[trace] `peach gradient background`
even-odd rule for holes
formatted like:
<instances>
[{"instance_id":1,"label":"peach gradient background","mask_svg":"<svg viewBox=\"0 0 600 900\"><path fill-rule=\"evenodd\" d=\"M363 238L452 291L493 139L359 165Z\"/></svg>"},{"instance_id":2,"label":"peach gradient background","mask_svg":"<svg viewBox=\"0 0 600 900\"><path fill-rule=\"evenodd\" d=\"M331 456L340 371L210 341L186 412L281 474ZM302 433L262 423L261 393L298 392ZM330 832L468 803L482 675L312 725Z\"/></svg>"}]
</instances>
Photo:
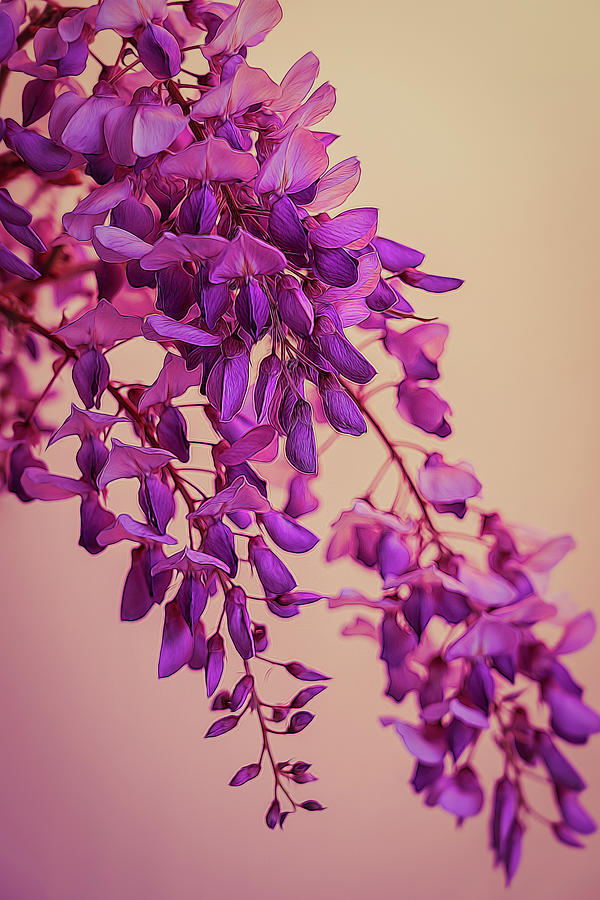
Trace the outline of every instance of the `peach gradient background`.
<instances>
[{"instance_id":1,"label":"peach gradient background","mask_svg":"<svg viewBox=\"0 0 600 900\"><path fill-rule=\"evenodd\" d=\"M324 814L296 816L282 833L268 833L262 824L268 785L260 780L234 792L225 785L234 770L250 759L257 739L252 721L222 741L202 741L208 720L200 676L186 671L160 683L155 676L160 614L131 626L118 623L118 606L127 550L120 547L93 560L77 548L74 504L21 504L8 496L0 499L3 617L0 638L0 676L3 687L0 787L4 807L0 845L1 900L194 900L336 898L491 900L504 896L502 877L491 869L486 826L481 818L456 831L451 816L425 808L406 786L411 764L398 739L377 725L377 714L393 710L379 697L384 673L365 639L341 639L337 633L348 616L313 608L274 631L282 658L302 657L337 677L315 707L319 716L290 752L314 761L321 779L315 793L329 808ZM423 299L423 308L451 323L452 333L444 363L443 395L453 404L456 433L446 444L450 459L471 459L485 485L485 502L516 521L575 536L579 548L558 570L555 589L568 590L582 607L600 609L597 587L598 436L596 367L598 324L598 8L596 3L523 0L398 3L349 0L284 0L284 21L252 58L278 76L309 48L322 57L322 76L337 85L340 100L329 127L344 136L331 148L334 161L356 153L364 172L354 203L381 207L381 231L427 251L431 271L464 276L466 284L458 294ZM525 839L524 862L511 890L512 898L591 900L599 895L598 837L581 853L557 845L534 823ZM374 466L375 443L347 439L328 452L323 465L321 527L358 491ZM571 754L589 779L588 806L600 817L599 740ZM325 569L316 558L295 567L304 580L333 589L355 578L343 564ZM575 674L589 685L589 700L600 707L598 642L575 659ZM498 758L493 751L482 759L491 774Z\"/></svg>"}]
</instances>

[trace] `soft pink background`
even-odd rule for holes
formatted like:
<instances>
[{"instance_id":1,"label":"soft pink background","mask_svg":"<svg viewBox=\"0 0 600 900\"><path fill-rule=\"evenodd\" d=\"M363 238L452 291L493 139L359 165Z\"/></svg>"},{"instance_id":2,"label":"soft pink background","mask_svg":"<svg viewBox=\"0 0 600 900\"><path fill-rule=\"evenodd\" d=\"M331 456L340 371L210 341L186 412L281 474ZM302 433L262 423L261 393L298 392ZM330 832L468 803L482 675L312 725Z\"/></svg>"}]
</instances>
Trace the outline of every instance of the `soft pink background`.
<instances>
[{"instance_id":1,"label":"soft pink background","mask_svg":"<svg viewBox=\"0 0 600 900\"><path fill-rule=\"evenodd\" d=\"M78 514L73 504L21 504L7 496L0 501L4 613L0 641L0 675L3 686L1 795L3 800L0 876L1 900L141 900L346 898L480 900L504 897L502 877L491 870L484 819L470 822L460 831L442 810L426 810L406 786L411 763L398 740L377 725L377 714L393 711L380 697L383 674L372 647L364 640L338 638L345 614L313 609L274 630L282 658L301 657L337 677L315 707L318 717L289 752L313 760L321 779L314 793L329 807L325 814L296 816L282 833L269 833L262 824L268 785L260 780L235 791L225 786L232 772L251 757L257 738L252 721L219 742L201 740L209 720L200 676L187 671L160 683L154 676L161 629L159 612L132 626L117 621L126 550L118 547L93 560L75 546ZM485 502L514 520L575 536L579 548L561 567L554 585L586 608L599 608L597 577L598 426L597 421L598 248L598 6L591 2L478 2L360 3L356 0L287 0L284 21L252 58L279 77L297 56L312 48L323 60L322 76L339 87L339 104L329 126L344 136L331 148L334 161L357 153L365 171L354 204L380 206L382 231L428 251L431 270L466 278L460 294L423 299L423 309L448 321L453 327L444 366L443 393L453 404L456 435L447 442L449 457L471 459L485 485ZM523 866L511 890L512 898L592 900L599 894L598 837L582 853L557 846L535 822L526 836ZM370 440L345 440L328 452L323 466L321 527L366 483L376 451ZM571 754L589 778L588 806L600 817L599 740ZM355 578L343 565L324 569L317 557L295 567L308 583L333 589ZM598 644L574 660L575 674L589 685L589 700L600 707ZM493 750L482 759L491 776L499 760Z\"/></svg>"}]
</instances>

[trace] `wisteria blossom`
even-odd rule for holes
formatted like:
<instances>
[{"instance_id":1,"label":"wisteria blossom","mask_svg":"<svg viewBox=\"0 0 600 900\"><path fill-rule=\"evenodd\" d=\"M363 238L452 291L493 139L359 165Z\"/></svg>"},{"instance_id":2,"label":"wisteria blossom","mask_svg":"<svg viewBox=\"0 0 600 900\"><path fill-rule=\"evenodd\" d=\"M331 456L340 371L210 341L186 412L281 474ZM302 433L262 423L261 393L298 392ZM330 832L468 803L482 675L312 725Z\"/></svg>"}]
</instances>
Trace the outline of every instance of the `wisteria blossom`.
<instances>
[{"instance_id":1,"label":"wisteria blossom","mask_svg":"<svg viewBox=\"0 0 600 900\"><path fill-rule=\"evenodd\" d=\"M389 710L380 720L414 761L411 789L461 823L488 811L492 857L510 883L519 865L523 837L528 827L546 827L558 841L576 848L597 827L580 800L586 784L569 759L571 749L600 731L600 719L567 667L567 657L594 638L592 613L568 614L548 591L551 572L574 544L568 536L554 538L512 525L499 512L482 508L482 485L470 463L452 458L443 441L452 432L452 410L438 385L448 326L419 316L420 290L434 295L460 289L461 279L426 272L424 253L379 233L378 209L351 205L361 166L355 157L340 160L323 121L335 104L335 88L319 81L319 60L310 50L278 81L252 63L252 53L283 15L277 0L242 0L237 5L206 0L106 0L76 8L0 0L0 92L24 76L20 119L0 118L0 342L0 445L2 486L23 502L76 500L80 509L80 546L94 556L125 540L131 552L119 606L123 622L153 617L162 636L156 673L163 679L187 668L197 671L215 717L205 735L214 739L234 730L244 716L255 721L257 745L242 749L231 787L261 778L266 790L262 814L268 828L283 827L291 813L324 811L315 793L312 763L295 758L292 737L310 726L329 678L318 659L280 659L269 638L272 618L295 619L309 603L352 608L344 633L370 638L384 670ZM305 521L328 493L319 480L320 451L332 440L351 442L370 432L387 454L382 469L357 474L329 535L317 535ZM347 585L324 597L315 554L312 584L298 584L292 555L311 553L321 539L327 549L323 566L343 556L374 572L378 586L367 594ZM151 380L123 381L117 348L130 344L156 362ZM550 818L533 807L527 786L530 777L543 781L555 806ZM487 741L497 750L494 782L479 770L478 749ZM60 441L74 452L70 472L54 472L51 447ZM380 384L375 362L384 353L397 369L394 384ZM262 676L276 666L287 679L285 695L274 695ZM382 391L390 397L385 419L375 414L370 397ZM381 490L393 471L397 488Z\"/></svg>"}]
</instances>

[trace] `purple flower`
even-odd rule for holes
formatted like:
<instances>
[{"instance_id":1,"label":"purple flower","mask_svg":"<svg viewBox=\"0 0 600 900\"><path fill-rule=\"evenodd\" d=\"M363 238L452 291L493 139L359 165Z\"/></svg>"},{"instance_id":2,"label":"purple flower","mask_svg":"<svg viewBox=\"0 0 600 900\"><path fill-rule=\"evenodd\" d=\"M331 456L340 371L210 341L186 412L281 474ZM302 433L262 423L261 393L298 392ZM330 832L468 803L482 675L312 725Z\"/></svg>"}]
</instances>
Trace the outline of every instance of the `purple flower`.
<instances>
[{"instance_id":1,"label":"purple flower","mask_svg":"<svg viewBox=\"0 0 600 900\"><path fill-rule=\"evenodd\" d=\"M181 66L181 53L178 43L168 30L152 23L148 23L137 40L138 53L143 64L154 77L160 80L166 80L173 77L179 73Z\"/></svg>"}]
</instances>

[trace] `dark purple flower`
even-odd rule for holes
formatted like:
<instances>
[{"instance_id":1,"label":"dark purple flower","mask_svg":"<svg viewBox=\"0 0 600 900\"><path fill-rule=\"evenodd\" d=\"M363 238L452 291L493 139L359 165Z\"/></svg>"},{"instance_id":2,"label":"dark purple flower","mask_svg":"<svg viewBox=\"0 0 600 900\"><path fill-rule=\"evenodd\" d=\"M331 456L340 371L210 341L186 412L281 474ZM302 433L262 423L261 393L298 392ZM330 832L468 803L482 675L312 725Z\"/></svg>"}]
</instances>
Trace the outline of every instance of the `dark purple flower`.
<instances>
[{"instance_id":1,"label":"dark purple flower","mask_svg":"<svg viewBox=\"0 0 600 900\"><path fill-rule=\"evenodd\" d=\"M229 634L238 652L243 659L250 659L254 654L254 644L252 635L250 619L246 607L246 595L240 586L235 586L226 592L225 601L225 609Z\"/></svg>"},{"instance_id":2,"label":"dark purple flower","mask_svg":"<svg viewBox=\"0 0 600 900\"><path fill-rule=\"evenodd\" d=\"M163 632L158 668L158 678L166 677L176 672L189 661L193 650L193 640L191 632L180 611L177 602L173 600L166 604Z\"/></svg>"},{"instance_id":3,"label":"dark purple flower","mask_svg":"<svg viewBox=\"0 0 600 900\"><path fill-rule=\"evenodd\" d=\"M154 77L161 80L165 80L173 77L179 73L181 66L181 51L173 35L165 29L157 25L150 23L145 27L137 41L137 46L140 58L143 64Z\"/></svg>"}]
</instances>

